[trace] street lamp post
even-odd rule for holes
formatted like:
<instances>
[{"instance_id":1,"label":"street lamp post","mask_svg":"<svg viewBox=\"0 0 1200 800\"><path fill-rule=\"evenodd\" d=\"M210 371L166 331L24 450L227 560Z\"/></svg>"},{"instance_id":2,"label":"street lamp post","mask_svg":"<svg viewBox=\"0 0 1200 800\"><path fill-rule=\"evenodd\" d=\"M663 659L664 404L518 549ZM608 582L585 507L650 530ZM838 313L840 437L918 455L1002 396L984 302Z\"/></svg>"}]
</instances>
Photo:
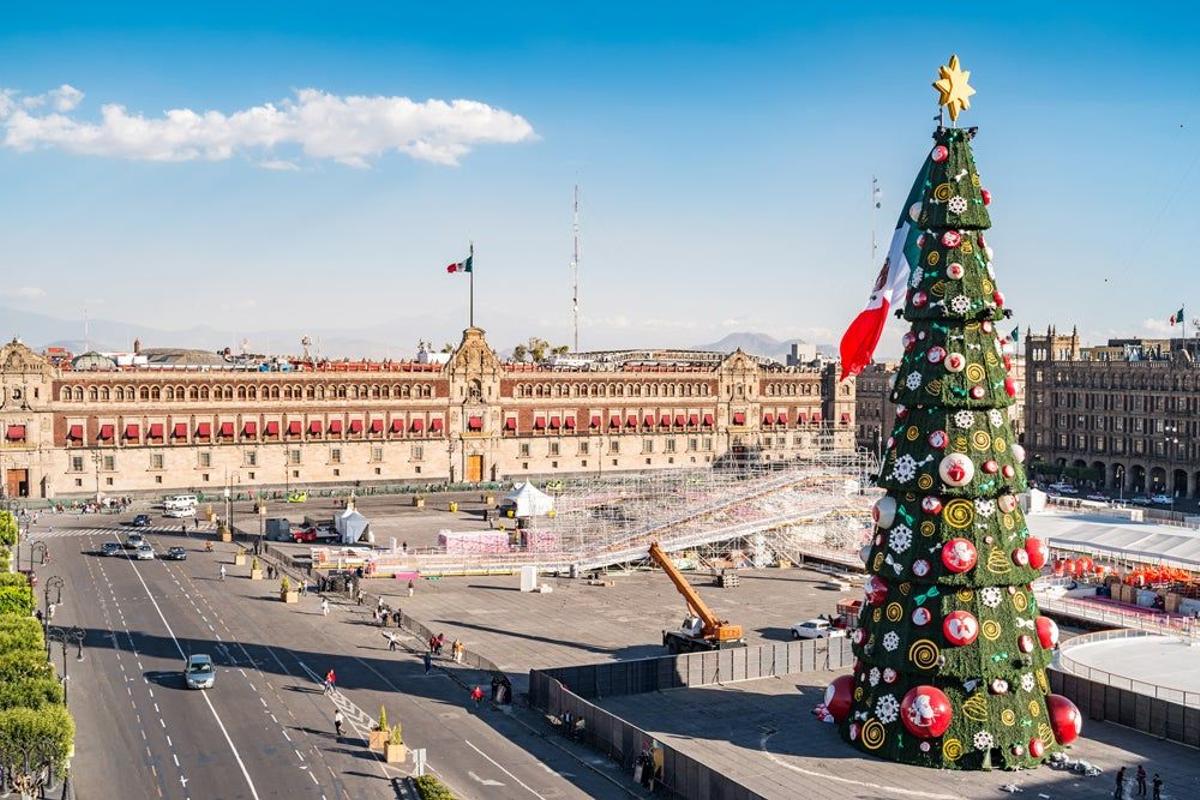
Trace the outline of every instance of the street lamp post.
<instances>
[{"instance_id":1,"label":"street lamp post","mask_svg":"<svg viewBox=\"0 0 1200 800\"><path fill-rule=\"evenodd\" d=\"M1179 430L1178 426L1174 424L1168 424L1164 427L1165 441L1165 448L1167 452L1168 466L1166 485L1170 493L1172 514L1174 514L1176 493L1174 482L1173 466L1175 449L1179 441L1177 434Z\"/></svg>"},{"instance_id":2,"label":"street lamp post","mask_svg":"<svg viewBox=\"0 0 1200 800\"><path fill-rule=\"evenodd\" d=\"M61 604L62 598L62 589L64 585L64 580L59 576L52 576L47 580L43 590L44 598L43 623L44 631L44 635L48 632L48 628L51 615L50 608L50 593L53 589L55 593L55 606ZM47 642L47 657L49 657L50 647Z\"/></svg>"}]
</instances>

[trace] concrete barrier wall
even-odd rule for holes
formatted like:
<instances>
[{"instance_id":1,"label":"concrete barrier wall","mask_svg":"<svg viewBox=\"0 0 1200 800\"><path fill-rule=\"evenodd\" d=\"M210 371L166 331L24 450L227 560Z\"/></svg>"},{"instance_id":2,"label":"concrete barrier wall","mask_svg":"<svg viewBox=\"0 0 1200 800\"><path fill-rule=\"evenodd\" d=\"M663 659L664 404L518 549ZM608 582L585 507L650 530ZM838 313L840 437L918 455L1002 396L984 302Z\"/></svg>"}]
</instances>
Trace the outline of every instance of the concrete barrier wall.
<instances>
[{"instance_id":1,"label":"concrete barrier wall","mask_svg":"<svg viewBox=\"0 0 1200 800\"><path fill-rule=\"evenodd\" d=\"M578 696L587 699L637 694L675 688L701 686L790 675L805 672L835 670L851 666L854 660L848 638L833 638L774 643L751 647L614 662L530 671L531 704L540 708L542 704L536 694L539 683L534 677L535 672L560 682Z\"/></svg>"},{"instance_id":2,"label":"concrete barrier wall","mask_svg":"<svg viewBox=\"0 0 1200 800\"><path fill-rule=\"evenodd\" d=\"M1200 747L1200 709L1158 698L1051 668L1048 673L1052 690L1072 700L1084 715L1092 719L1113 722L1153 736L1195 747Z\"/></svg>"}]
</instances>

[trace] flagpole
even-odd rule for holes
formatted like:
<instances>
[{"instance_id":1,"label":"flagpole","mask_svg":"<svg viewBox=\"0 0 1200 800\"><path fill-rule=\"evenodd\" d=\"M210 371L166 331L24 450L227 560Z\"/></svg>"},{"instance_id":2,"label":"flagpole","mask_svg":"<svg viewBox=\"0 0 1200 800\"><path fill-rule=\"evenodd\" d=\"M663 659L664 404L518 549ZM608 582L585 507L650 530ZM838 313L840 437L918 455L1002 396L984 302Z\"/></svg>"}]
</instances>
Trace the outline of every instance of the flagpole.
<instances>
[{"instance_id":1,"label":"flagpole","mask_svg":"<svg viewBox=\"0 0 1200 800\"><path fill-rule=\"evenodd\" d=\"M473 242L471 240L469 250L469 258L468 262L471 268L469 272L469 327L474 329L474 294L473 290L474 276L473 247Z\"/></svg>"}]
</instances>

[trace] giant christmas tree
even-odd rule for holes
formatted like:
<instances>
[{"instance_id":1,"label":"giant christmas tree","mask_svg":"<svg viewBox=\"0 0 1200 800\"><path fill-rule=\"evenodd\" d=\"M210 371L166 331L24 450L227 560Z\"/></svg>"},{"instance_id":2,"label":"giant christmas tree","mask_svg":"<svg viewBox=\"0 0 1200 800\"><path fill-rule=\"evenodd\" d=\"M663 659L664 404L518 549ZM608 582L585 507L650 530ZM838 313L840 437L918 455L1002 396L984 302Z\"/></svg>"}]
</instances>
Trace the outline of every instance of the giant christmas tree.
<instances>
[{"instance_id":1,"label":"giant christmas tree","mask_svg":"<svg viewBox=\"0 0 1200 800\"><path fill-rule=\"evenodd\" d=\"M1008 412L1016 394L997 324L1008 316L983 231L990 227L988 191L982 188L971 150L975 129L938 127L919 199L907 212L919 231L919 258L912 266L903 317L911 323L891 396L898 409L877 482L887 493L875 506L875 535L864 553L869 574L860 626L851 636L857 661L853 675L840 678L827 690L826 703L846 739L861 750L897 761L948 768L1030 767L1078 734L1080 716L1069 700L1050 694L1045 670L1058 637L1055 624L1039 614L1031 586L1047 556L1045 544L1030 536L1016 494L1026 489L1021 447L1015 443ZM953 57L936 86L955 120L972 91Z\"/></svg>"}]
</instances>

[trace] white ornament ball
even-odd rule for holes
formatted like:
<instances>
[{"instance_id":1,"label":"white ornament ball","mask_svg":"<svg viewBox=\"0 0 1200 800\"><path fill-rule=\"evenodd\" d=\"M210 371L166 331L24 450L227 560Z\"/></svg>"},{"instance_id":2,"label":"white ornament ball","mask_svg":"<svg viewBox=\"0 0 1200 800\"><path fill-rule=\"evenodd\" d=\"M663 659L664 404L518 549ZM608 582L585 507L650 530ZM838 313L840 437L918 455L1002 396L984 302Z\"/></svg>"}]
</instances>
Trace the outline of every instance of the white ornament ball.
<instances>
[{"instance_id":1,"label":"white ornament ball","mask_svg":"<svg viewBox=\"0 0 1200 800\"><path fill-rule=\"evenodd\" d=\"M1024 447L1018 444L1014 444L1010 446L1010 451L1014 460L1019 463L1023 463L1026 455Z\"/></svg>"},{"instance_id":2,"label":"white ornament ball","mask_svg":"<svg viewBox=\"0 0 1200 800\"><path fill-rule=\"evenodd\" d=\"M968 456L958 453L954 453L944 457L939 464L939 475L944 484L953 487L961 487L971 482L974 476L974 464Z\"/></svg>"},{"instance_id":3,"label":"white ornament ball","mask_svg":"<svg viewBox=\"0 0 1200 800\"><path fill-rule=\"evenodd\" d=\"M916 223L919 219L922 208L922 203L916 202L909 207L908 214L912 222Z\"/></svg>"},{"instance_id":4,"label":"white ornament ball","mask_svg":"<svg viewBox=\"0 0 1200 800\"><path fill-rule=\"evenodd\" d=\"M890 528L894 521L896 513L896 502L895 498L888 496L884 496L877 501L873 507L872 514L876 525L881 528Z\"/></svg>"}]
</instances>

